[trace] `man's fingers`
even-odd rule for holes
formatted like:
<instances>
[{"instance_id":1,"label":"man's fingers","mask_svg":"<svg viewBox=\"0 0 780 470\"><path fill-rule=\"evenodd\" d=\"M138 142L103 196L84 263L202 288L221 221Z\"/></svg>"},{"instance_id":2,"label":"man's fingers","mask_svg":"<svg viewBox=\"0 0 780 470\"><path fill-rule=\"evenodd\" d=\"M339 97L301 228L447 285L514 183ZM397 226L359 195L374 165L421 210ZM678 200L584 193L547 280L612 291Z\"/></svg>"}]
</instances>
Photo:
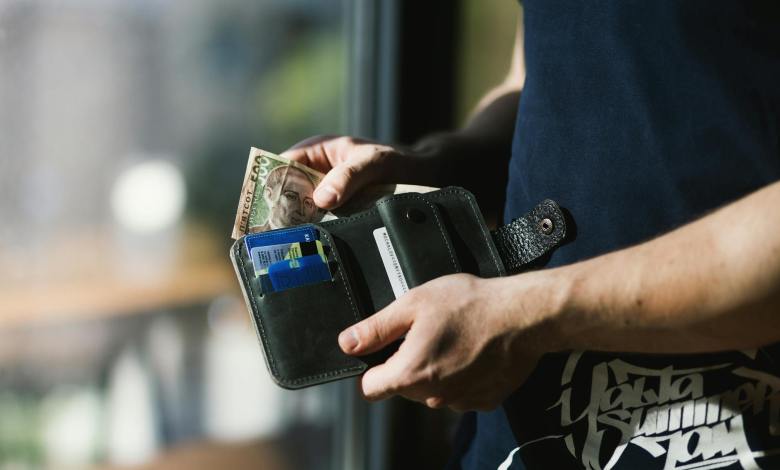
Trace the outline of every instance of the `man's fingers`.
<instances>
[{"instance_id":1,"label":"man's fingers","mask_svg":"<svg viewBox=\"0 0 780 470\"><path fill-rule=\"evenodd\" d=\"M313 167L310 160L308 148L305 147L301 148L297 148L293 147L293 148L287 150L280 154L281 157L300 163L307 166Z\"/></svg>"},{"instance_id":2,"label":"man's fingers","mask_svg":"<svg viewBox=\"0 0 780 470\"><path fill-rule=\"evenodd\" d=\"M295 145L279 155L305 165L323 173L327 173L333 166L329 153L333 153L329 148L339 139L335 136L327 135L321 135L308 138L295 144Z\"/></svg>"},{"instance_id":3,"label":"man's fingers","mask_svg":"<svg viewBox=\"0 0 780 470\"><path fill-rule=\"evenodd\" d=\"M347 200L359 189L366 185L370 180L370 174L371 166L367 160L355 159L340 163L327 173L325 177L314 192L314 200L316 205L325 209L332 209L340 205Z\"/></svg>"},{"instance_id":4,"label":"man's fingers","mask_svg":"<svg viewBox=\"0 0 780 470\"><path fill-rule=\"evenodd\" d=\"M364 157L365 147L362 154L357 152L353 158L349 158L348 154L358 151L355 143L341 138L335 139L326 136L308 139L297 144L280 155L311 167L327 174L314 191L314 201L317 206L326 209L332 209L340 205L352 196L356 191L370 182L371 169L370 155Z\"/></svg>"},{"instance_id":5,"label":"man's fingers","mask_svg":"<svg viewBox=\"0 0 780 470\"><path fill-rule=\"evenodd\" d=\"M447 401L439 387L426 382L415 366L414 352L400 348L386 363L370 368L361 378L360 385L362 393L365 399L373 401L384 399L394 395L402 396L408 399L422 403L431 408L441 408L447 405Z\"/></svg>"},{"instance_id":6,"label":"man's fingers","mask_svg":"<svg viewBox=\"0 0 780 470\"><path fill-rule=\"evenodd\" d=\"M395 302L379 312L352 326L341 332L338 338L339 345L345 353L356 355L365 354L377 351L404 335L410 329L413 319L412 310L404 307Z\"/></svg>"},{"instance_id":7,"label":"man's fingers","mask_svg":"<svg viewBox=\"0 0 780 470\"><path fill-rule=\"evenodd\" d=\"M373 401L384 399L403 391L404 378L404 374L408 373L408 363L399 351L384 363L373 367L364 373L360 380L361 391L365 399Z\"/></svg>"},{"instance_id":8,"label":"man's fingers","mask_svg":"<svg viewBox=\"0 0 780 470\"><path fill-rule=\"evenodd\" d=\"M356 191L377 179L382 173L380 161L394 152L393 148L350 137L317 136L299 142L281 155L292 160L302 163L326 174L314 192L314 201L317 206L326 209L336 208L352 196Z\"/></svg>"}]
</instances>

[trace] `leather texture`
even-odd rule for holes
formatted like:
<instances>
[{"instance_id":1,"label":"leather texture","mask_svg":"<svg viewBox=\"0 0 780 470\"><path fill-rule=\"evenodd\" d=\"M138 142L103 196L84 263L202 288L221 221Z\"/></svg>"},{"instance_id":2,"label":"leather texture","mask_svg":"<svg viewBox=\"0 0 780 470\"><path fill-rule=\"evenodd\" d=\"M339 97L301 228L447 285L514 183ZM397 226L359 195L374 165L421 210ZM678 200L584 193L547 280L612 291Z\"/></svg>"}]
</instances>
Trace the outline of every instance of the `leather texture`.
<instances>
[{"instance_id":1,"label":"leather texture","mask_svg":"<svg viewBox=\"0 0 780 470\"><path fill-rule=\"evenodd\" d=\"M448 233L443 224L443 217L437 206L422 194L411 193L381 200L376 205L380 216L396 252L402 270L410 288L417 286L437 277L460 272L461 268Z\"/></svg>"},{"instance_id":2,"label":"leather texture","mask_svg":"<svg viewBox=\"0 0 780 470\"><path fill-rule=\"evenodd\" d=\"M375 354L359 357L346 356L338 347L337 335L350 325L380 310L395 299L373 235L374 230L385 227L398 257L399 263L410 288L446 274L465 272L482 277L496 277L508 274L502 256L513 266L520 266L554 244L534 233L533 222L554 213L548 201L520 222L514 221L507 230L500 229L491 235L472 194L461 188L452 187L425 194L401 194L382 199L373 208L355 215L314 225L325 248L333 280L263 295L242 238L236 241L230 253L263 350L267 366L277 384L285 388L295 389L357 375L373 365L384 361L398 346L393 345ZM566 230L561 219L555 218L556 230ZM501 255L495 243L500 243L503 251Z\"/></svg>"},{"instance_id":3,"label":"leather texture","mask_svg":"<svg viewBox=\"0 0 780 470\"><path fill-rule=\"evenodd\" d=\"M343 354L337 343L338 332L364 318L359 310L355 295L344 268L344 263L337 250L332 249L334 242L330 234L321 227L317 227L323 245L329 247L327 253L332 280L263 295L258 279L254 275L254 270L242 239L234 244L231 254L253 322L259 337L267 366L277 384L285 388L294 389L358 374L366 369L366 362Z\"/></svg>"},{"instance_id":4,"label":"leather texture","mask_svg":"<svg viewBox=\"0 0 780 470\"><path fill-rule=\"evenodd\" d=\"M538 205L529 213L494 231L493 236L494 242L508 272L513 273L519 272L562 243L566 235L566 223L564 215L560 208L554 201L547 199Z\"/></svg>"}]
</instances>

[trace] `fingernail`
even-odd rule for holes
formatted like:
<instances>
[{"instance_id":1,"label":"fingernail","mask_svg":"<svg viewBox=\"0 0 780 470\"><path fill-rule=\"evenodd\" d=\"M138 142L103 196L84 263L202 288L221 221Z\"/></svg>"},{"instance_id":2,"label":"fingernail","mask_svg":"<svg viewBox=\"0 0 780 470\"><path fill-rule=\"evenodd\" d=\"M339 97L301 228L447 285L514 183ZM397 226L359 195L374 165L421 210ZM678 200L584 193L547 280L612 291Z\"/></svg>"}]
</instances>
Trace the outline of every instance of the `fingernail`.
<instances>
[{"instance_id":1,"label":"fingernail","mask_svg":"<svg viewBox=\"0 0 780 470\"><path fill-rule=\"evenodd\" d=\"M344 331L338 336L338 341L342 349L346 352L350 352L354 350L358 345L359 341L355 332L353 328Z\"/></svg>"},{"instance_id":2,"label":"fingernail","mask_svg":"<svg viewBox=\"0 0 780 470\"><path fill-rule=\"evenodd\" d=\"M338 194L332 186L324 186L317 188L314 195L316 204L320 206L328 207L336 203L338 199Z\"/></svg>"}]
</instances>

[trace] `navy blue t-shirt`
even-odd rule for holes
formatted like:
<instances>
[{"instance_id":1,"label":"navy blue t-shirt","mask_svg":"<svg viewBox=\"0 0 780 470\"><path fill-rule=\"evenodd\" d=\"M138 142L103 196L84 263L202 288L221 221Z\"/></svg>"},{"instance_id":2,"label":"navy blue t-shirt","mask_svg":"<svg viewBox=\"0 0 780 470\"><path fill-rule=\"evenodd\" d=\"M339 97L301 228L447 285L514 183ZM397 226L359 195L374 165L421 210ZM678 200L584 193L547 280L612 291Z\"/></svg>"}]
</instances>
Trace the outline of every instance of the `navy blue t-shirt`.
<instances>
[{"instance_id":1,"label":"navy blue t-shirt","mask_svg":"<svg viewBox=\"0 0 780 470\"><path fill-rule=\"evenodd\" d=\"M524 214L544 198L552 198L569 210L576 222L576 240L555 251L548 266L561 266L648 240L780 179L780 1L632 0L524 0L524 16L527 77L520 102L507 188L506 221ZM477 469L668 469L757 468L780 469L780 356L769 347L753 351L677 356L579 352L545 356L526 384L494 412L466 414L459 430L454 466Z\"/></svg>"}]
</instances>

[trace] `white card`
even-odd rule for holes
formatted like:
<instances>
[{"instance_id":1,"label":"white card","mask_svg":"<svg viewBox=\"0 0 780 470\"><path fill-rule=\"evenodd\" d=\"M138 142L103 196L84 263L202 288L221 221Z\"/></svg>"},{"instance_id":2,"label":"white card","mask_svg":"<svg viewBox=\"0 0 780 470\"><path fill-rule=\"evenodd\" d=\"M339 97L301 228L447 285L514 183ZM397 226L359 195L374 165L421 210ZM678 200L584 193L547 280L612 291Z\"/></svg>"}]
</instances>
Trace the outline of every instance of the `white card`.
<instances>
[{"instance_id":1,"label":"white card","mask_svg":"<svg viewBox=\"0 0 780 470\"><path fill-rule=\"evenodd\" d=\"M402 271L395 251L393 247L388 233L386 227L382 227L372 231L385 269L392 289L396 299L398 298L409 290L405 277Z\"/></svg>"}]
</instances>

